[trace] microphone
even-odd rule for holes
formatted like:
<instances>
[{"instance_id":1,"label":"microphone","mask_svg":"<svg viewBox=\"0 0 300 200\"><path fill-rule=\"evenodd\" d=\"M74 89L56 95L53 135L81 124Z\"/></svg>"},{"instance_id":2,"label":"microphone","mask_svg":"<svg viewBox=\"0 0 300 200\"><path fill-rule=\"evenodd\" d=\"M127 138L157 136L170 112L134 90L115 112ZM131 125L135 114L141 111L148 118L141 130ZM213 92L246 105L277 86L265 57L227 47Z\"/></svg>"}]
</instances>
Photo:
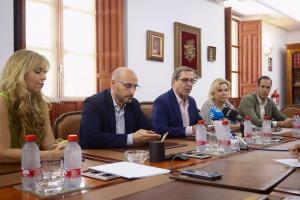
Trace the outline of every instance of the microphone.
<instances>
[{"instance_id":1,"label":"microphone","mask_svg":"<svg viewBox=\"0 0 300 200\"><path fill-rule=\"evenodd\" d=\"M228 107L224 107L222 111L222 112L226 118L227 118L232 121L235 121L244 122L244 120L241 116L237 111L232 109Z\"/></svg>"},{"instance_id":2,"label":"microphone","mask_svg":"<svg viewBox=\"0 0 300 200\"><path fill-rule=\"evenodd\" d=\"M224 116L223 112L219 111L216 107L212 107L210 111L211 117L213 120L219 120L224 118Z\"/></svg>"}]
</instances>

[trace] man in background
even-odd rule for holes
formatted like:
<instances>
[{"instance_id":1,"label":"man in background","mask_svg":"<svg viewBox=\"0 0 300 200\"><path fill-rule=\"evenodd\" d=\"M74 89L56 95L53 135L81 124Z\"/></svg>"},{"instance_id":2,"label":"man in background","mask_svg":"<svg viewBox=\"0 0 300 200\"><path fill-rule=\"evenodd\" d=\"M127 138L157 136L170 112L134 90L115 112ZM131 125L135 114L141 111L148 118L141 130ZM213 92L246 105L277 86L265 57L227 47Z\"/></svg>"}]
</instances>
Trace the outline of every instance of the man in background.
<instances>
[{"instance_id":1,"label":"man in background","mask_svg":"<svg viewBox=\"0 0 300 200\"><path fill-rule=\"evenodd\" d=\"M141 110L139 103L133 96L138 86L138 80L135 73L130 69L126 67L119 67L112 73L111 84L111 89L107 89L86 99L84 103L82 114L80 132L80 144L83 149L92 148L108 148L113 147L120 148L135 145L142 145L152 140L159 139L160 135L156 134L152 131L148 131L151 129L151 125Z\"/></svg>"},{"instance_id":2,"label":"man in background","mask_svg":"<svg viewBox=\"0 0 300 200\"><path fill-rule=\"evenodd\" d=\"M265 115L272 116L272 126L276 127L292 127L292 120L279 111L276 105L268 96L270 92L272 84L272 80L267 76L261 76L258 80L256 92L251 94L246 95L241 101L238 110L243 118L248 114L251 118L251 122L255 125L261 127Z\"/></svg>"},{"instance_id":3,"label":"man in background","mask_svg":"<svg viewBox=\"0 0 300 200\"><path fill-rule=\"evenodd\" d=\"M182 66L175 69L173 74L171 83L172 87L169 91L161 95L154 101L152 117L152 121L155 131L161 134L168 132L168 137L182 137L191 135L195 133L195 129L197 122L201 117L199 114L195 100L190 96L189 96L194 84L196 83L196 77L195 73L193 69L188 67Z\"/></svg>"},{"instance_id":4,"label":"man in background","mask_svg":"<svg viewBox=\"0 0 300 200\"><path fill-rule=\"evenodd\" d=\"M300 143L295 144L291 149L290 147L290 154L291 154L293 158L298 159L300 162Z\"/></svg>"}]
</instances>

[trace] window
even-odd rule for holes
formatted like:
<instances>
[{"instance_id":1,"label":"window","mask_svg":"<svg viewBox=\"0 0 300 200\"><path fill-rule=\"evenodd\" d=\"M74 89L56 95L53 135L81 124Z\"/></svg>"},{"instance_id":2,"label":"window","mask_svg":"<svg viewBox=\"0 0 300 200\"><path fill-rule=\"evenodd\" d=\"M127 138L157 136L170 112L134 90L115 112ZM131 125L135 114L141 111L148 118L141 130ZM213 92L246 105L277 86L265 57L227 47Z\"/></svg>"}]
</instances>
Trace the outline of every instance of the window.
<instances>
[{"instance_id":1,"label":"window","mask_svg":"<svg viewBox=\"0 0 300 200\"><path fill-rule=\"evenodd\" d=\"M231 47L231 97L236 98L234 97L239 97L239 74L239 42L238 38L239 34L238 27L239 27L239 23L236 19L232 19L231 26L231 42L232 40Z\"/></svg>"},{"instance_id":2,"label":"window","mask_svg":"<svg viewBox=\"0 0 300 200\"><path fill-rule=\"evenodd\" d=\"M26 0L26 48L36 51L47 57L50 63L50 70L47 75L47 80L43 89L43 93L52 99L66 100L69 99L82 99L95 93L96 91L96 31L95 0Z\"/></svg>"}]
</instances>

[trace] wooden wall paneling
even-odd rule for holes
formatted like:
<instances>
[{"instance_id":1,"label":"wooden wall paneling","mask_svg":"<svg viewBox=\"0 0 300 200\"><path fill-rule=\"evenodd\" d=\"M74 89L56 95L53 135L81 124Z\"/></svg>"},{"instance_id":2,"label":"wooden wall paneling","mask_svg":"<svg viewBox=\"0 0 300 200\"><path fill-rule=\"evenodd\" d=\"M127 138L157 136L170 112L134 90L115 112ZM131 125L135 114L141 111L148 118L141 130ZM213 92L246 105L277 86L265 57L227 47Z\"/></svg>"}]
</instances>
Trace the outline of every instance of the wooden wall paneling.
<instances>
[{"instance_id":1,"label":"wooden wall paneling","mask_svg":"<svg viewBox=\"0 0 300 200\"><path fill-rule=\"evenodd\" d=\"M77 111L82 109L82 102L79 102L76 101L72 102L60 102L59 107L59 114L60 114L71 111Z\"/></svg>"},{"instance_id":2,"label":"wooden wall paneling","mask_svg":"<svg viewBox=\"0 0 300 200\"><path fill-rule=\"evenodd\" d=\"M239 92L241 96L249 93L255 91L257 82L257 80L261 74L261 20L255 20L251 21L241 21L239 26L240 38L240 56L239 54L240 60L240 75L239 79L240 85Z\"/></svg>"},{"instance_id":3,"label":"wooden wall paneling","mask_svg":"<svg viewBox=\"0 0 300 200\"><path fill-rule=\"evenodd\" d=\"M57 118L64 113L72 111L81 111L83 106L83 101L75 101L69 102L70 101L66 102L61 102L57 103L57 102L52 103L52 109L50 111L50 117L52 128L54 123L54 122L56 118Z\"/></svg>"}]
</instances>

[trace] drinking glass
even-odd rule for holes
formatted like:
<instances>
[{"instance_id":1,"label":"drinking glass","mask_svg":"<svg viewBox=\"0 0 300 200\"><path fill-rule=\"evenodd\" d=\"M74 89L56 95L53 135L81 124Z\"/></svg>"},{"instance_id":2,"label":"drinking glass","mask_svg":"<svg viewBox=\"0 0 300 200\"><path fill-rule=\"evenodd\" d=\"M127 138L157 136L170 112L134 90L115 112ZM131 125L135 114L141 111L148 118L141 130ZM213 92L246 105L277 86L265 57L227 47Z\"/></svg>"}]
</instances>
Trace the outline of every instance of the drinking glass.
<instances>
[{"instance_id":1,"label":"drinking glass","mask_svg":"<svg viewBox=\"0 0 300 200\"><path fill-rule=\"evenodd\" d=\"M129 150L124 152L126 159L130 162L132 162L142 164L147 160L149 156L149 152L144 150Z\"/></svg>"},{"instance_id":2,"label":"drinking glass","mask_svg":"<svg viewBox=\"0 0 300 200\"><path fill-rule=\"evenodd\" d=\"M209 133L210 134L207 134L208 143L207 152L205 153L212 155L219 155L219 142L215 133Z\"/></svg>"},{"instance_id":3,"label":"drinking glass","mask_svg":"<svg viewBox=\"0 0 300 200\"><path fill-rule=\"evenodd\" d=\"M63 161L62 157L54 157L50 156L52 157L47 157L42 159L41 162L41 175L38 179L36 183L36 192L42 194L46 195L49 194L54 194L59 192L62 190L63 182Z\"/></svg>"}]
</instances>

